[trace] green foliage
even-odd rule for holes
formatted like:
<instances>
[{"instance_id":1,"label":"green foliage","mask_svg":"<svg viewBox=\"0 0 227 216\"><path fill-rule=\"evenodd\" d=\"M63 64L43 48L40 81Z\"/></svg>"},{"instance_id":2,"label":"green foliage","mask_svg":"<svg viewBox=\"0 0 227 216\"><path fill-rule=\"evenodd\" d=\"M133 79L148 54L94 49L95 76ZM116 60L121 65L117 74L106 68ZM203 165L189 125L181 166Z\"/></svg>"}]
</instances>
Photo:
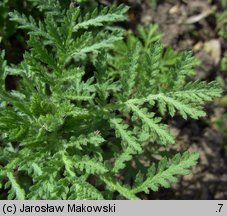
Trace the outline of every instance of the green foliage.
<instances>
[{"instance_id":1,"label":"green foliage","mask_svg":"<svg viewBox=\"0 0 227 216\"><path fill-rule=\"evenodd\" d=\"M221 9L220 7L221 11L222 12L218 12L216 16L217 28L219 35L225 39L227 39L227 1L225 0L221 0L220 3Z\"/></svg>"},{"instance_id":2,"label":"green foliage","mask_svg":"<svg viewBox=\"0 0 227 216\"><path fill-rule=\"evenodd\" d=\"M169 188L170 187L170 183L176 183L178 179L174 176L177 175L186 175L190 173L191 172L187 169L189 168L194 165L195 165L199 157L199 153L193 153L191 154L187 152L186 152L182 155L178 154L174 156L174 157L170 162L166 159L168 158L163 158L159 163L156 169L155 165L154 165L149 168L145 179L141 179L141 177L140 176L140 181L136 187L132 189L132 192L135 193L142 191L149 193L149 189L154 190L152 191L157 191L159 188L161 186L165 188Z\"/></svg>"},{"instance_id":3,"label":"green foliage","mask_svg":"<svg viewBox=\"0 0 227 216\"><path fill-rule=\"evenodd\" d=\"M158 0L149 0L148 2L149 4L152 9L156 9L157 7Z\"/></svg>"},{"instance_id":4,"label":"green foliage","mask_svg":"<svg viewBox=\"0 0 227 216\"><path fill-rule=\"evenodd\" d=\"M19 65L11 66L4 61L4 52L2 52L0 61L1 79L0 96L1 100L0 109L0 128L1 134L0 157L0 186L7 191L9 199L140 199L139 192L157 191L161 187L169 188L171 183L175 183L178 175L185 175L189 173L189 169L196 164L199 154L186 152L170 156L169 145L175 142L174 136L170 131L165 118L168 114L173 117L177 112L185 119L189 117L196 119L205 115L201 105L220 95L222 91L215 82L208 83L199 81L191 82L186 82L186 78L193 73L193 68L197 61L193 58L191 53L176 53L163 47L159 40L160 36L154 26L140 27L138 31L138 38L129 32L123 41L124 31L117 27L113 27L113 23L124 21L127 7L114 5L109 8L100 6L95 11L86 10L74 5L67 9L56 0L43 1L39 0L33 0L34 5L45 14L44 19L39 21L16 12L10 14L12 20L18 23L18 27L28 32L29 38L28 42L29 50L25 52L23 61ZM13 91L7 91L5 87L6 75L17 75L21 77L18 88ZM157 162L156 154L160 154ZM160 150L165 157L161 157Z\"/></svg>"},{"instance_id":5,"label":"green foliage","mask_svg":"<svg viewBox=\"0 0 227 216\"><path fill-rule=\"evenodd\" d=\"M227 12L226 10L222 12L217 14L217 29L220 36L226 39L227 39Z\"/></svg>"},{"instance_id":6,"label":"green foliage","mask_svg":"<svg viewBox=\"0 0 227 216\"><path fill-rule=\"evenodd\" d=\"M223 9L227 9L227 0L221 0L221 2L220 2Z\"/></svg>"},{"instance_id":7,"label":"green foliage","mask_svg":"<svg viewBox=\"0 0 227 216\"><path fill-rule=\"evenodd\" d=\"M224 39L224 43L226 43L227 37L227 1L225 0L221 0L221 6L223 10L222 12L218 13L217 14L217 28L219 35L220 36ZM221 73L218 77L217 79L223 87L225 91L224 90L225 93L220 100L219 103L220 104L226 108L227 103L226 100L227 97L226 94L225 75L227 70L227 53L225 52L224 52L219 66L220 66ZM222 136L226 136L227 132L226 128L227 116L226 110L221 116L220 114L220 118L218 118L216 122L218 130L224 135ZM226 147L226 143L224 143L225 149Z\"/></svg>"},{"instance_id":8,"label":"green foliage","mask_svg":"<svg viewBox=\"0 0 227 216\"><path fill-rule=\"evenodd\" d=\"M227 121L227 113L225 113L220 117L222 118L219 118L216 122L217 126L220 132L221 131L225 137L227 133L226 123ZM225 99L227 98L222 98ZM225 145L226 147L226 144Z\"/></svg>"},{"instance_id":9,"label":"green foliage","mask_svg":"<svg viewBox=\"0 0 227 216\"><path fill-rule=\"evenodd\" d=\"M2 0L0 3L0 43L3 39L5 40L13 34L16 30L15 25L14 23L9 21L9 19L8 14L11 7L17 8L17 9L21 10L21 7L19 7L19 1L17 0L13 1L15 2L11 2L8 0Z\"/></svg>"}]
</instances>

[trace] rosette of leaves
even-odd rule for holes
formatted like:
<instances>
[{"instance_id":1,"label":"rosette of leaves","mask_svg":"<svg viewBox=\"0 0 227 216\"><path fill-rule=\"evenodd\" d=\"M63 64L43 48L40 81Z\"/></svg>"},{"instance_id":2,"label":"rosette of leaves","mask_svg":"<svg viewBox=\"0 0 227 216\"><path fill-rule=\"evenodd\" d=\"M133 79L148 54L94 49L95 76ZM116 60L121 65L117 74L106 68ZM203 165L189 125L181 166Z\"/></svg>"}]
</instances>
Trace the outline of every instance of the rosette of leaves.
<instances>
[{"instance_id":1,"label":"rosette of leaves","mask_svg":"<svg viewBox=\"0 0 227 216\"><path fill-rule=\"evenodd\" d=\"M196 62L191 53L177 53L165 49L159 40L158 34L154 34L154 27L146 28L140 27L137 37L126 33L115 24L126 20L127 7L123 5L107 7L99 6L93 10L82 7L78 4L71 4L67 10L63 8L57 0L47 0L44 5L42 0L31 0L44 15L42 20L35 20L32 16L28 17L17 12L10 13L11 20L18 23L18 27L27 31L29 36L28 44L29 50L24 53L23 61L18 65L9 65L4 59L4 50L1 54L0 67L1 74L0 85L0 96L1 100L0 111L0 129L1 133L0 156L0 186L8 195L8 199L140 199L140 192L147 192L156 191L161 187L167 188L177 181L177 176L188 174L191 167L197 163L199 153L179 152L171 155L170 146L176 141L165 120L167 116L173 117L177 112L185 119L189 117L196 119L205 115L201 105L221 95L221 90L215 82L208 83L199 81L186 82L186 77L193 74L193 68ZM5 80L8 75L16 75L22 77L16 90L7 91L5 87Z\"/></svg>"}]
</instances>

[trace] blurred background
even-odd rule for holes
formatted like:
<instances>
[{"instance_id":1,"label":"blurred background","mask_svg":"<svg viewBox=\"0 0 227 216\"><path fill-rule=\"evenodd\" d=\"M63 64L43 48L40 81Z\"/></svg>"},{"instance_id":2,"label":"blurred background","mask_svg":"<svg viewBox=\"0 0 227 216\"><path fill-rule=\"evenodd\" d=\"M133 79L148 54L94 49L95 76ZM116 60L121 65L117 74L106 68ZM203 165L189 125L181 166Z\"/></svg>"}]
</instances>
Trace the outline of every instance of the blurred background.
<instances>
[{"instance_id":1,"label":"blurred background","mask_svg":"<svg viewBox=\"0 0 227 216\"><path fill-rule=\"evenodd\" d=\"M124 3L130 6L128 14L128 22L123 24L123 27L130 31L137 33L137 28L139 24L145 25L154 24L158 24L158 31L162 36L162 40L166 47L170 47L177 51L188 50L192 50L194 54L198 59L200 63L196 69L196 79L199 79L208 81L217 80L225 90L222 98L219 99L212 103L206 105L207 116L199 120L183 120L182 118L176 117L170 122L172 129L177 136L177 141L175 148L179 150L187 148L200 153L200 161L191 174L180 179L179 183L170 189L164 189L150 195L144 199L227 199L227 96L226 92L227 72L227 0L130 0L126 1L96 0L102 4L109 5L115 3ZM17 10L22 13L29 14L39 17L41 15L31 6L33 5L25 0L0 0L0 49L6 49L7 59L10 64L17 64L22 60L24 51L27 49L26 40L27 36L25 32L20 30L16 30L16 25L10 21L8 15L9 11ZM15 89L18 77L7 77L6 86L9 89ZM71 2L69 0L62 0L63 4Z\"/></svg>"}]
</instances>

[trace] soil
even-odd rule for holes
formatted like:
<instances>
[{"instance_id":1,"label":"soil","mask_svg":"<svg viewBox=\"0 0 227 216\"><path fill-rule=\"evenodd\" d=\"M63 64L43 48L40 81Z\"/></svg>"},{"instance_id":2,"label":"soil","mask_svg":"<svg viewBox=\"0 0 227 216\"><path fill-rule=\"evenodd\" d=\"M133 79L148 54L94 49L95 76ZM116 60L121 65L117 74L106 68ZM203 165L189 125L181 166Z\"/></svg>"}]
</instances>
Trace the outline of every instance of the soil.
<instances>
[{"instance_id":1,"label":"soil","mask_svg":"<svg viewBox=\"0 0 227 216\"><path fill-rule=\"evenodd\" d=\"M225 83L227 80L223 72L220 71L220 61L227 49L227 43L223 39L219 37L216 28L216 13L221 10L219 1L203 0L165 0L157 1L157 8L150 7L149 0L145 1L127 1L132 7L129 16L131 21L129 27L135 30L138 23L146 24L153 23L157 23L161 32L163 33L163 42L176 50L192 50L197 58L201 61L201 65L196 69L197 73L196 78L209 81L221 77ZM189 148L192 151L198 151L200 154L200 160L197 166L193 168L192 174L184 177L172 188L168 190L164 189L156 193L151 193L148 197L143 198L148 199L227 199L227 152L224 147L226 143L227 137L218 128L215 123L226 111L226 107L221 105L218 100L213 104L207 105L206 110L209 116L198 121L192 120L184 121L178 117L171 122L174 131L177 136L177 140L176 149L181 150Z\"/></svg>"}]
</instances>

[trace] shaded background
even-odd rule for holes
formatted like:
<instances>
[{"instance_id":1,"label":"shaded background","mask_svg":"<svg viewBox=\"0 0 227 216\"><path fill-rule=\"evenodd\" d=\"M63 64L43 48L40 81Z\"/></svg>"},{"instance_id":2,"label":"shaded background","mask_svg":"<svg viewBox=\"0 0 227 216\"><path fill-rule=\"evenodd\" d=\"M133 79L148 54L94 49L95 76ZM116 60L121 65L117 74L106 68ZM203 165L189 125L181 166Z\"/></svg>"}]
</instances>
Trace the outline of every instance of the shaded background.
<instances>
[{"instance_id":1,"label":"shaded background","mask_svg":"<svg viewBox=\"0 0 227 216\"><path fill-rule=\"evenodd\" d=\"M115 1L99 0L100 3L108 5L114 3L127 3L131 8L128 14L129 21L123 25L127 29L131 29L136 35L136 29L139 24L147 25L151 23L155 23L159 25L159 30L163 35L162 40L164 44L177 50L193 50L194 55L200 60L200 64L197 68L196 78L207 81L218 80L225 90L222 98L217 100L213 103L206 105L207 117L197 120L187 120L177 117L170 121L172 129L177 136L176 150L189 149L200 153L200 162L193 170L192 174L181 178L178 184L174 185L171 189L162 189L156 193L152 193L148 196L146 195L143 199L227 199L227 114L226 110L227 106L226 86L227 76L227 0L166 0L141 0ZM32 8L30 4L25 0L0 0L0 48L6 50L8 62L16 64L22 60L24 51L27 49L26 42L27 35L21 30L16 30L16 26L8 18L8 12L15 9L26 14L32 13L35 16L39 16L38 12ZM18 77L7 77L6 85L8 89L15 89Z\"/></svg>"}]
</instances>

